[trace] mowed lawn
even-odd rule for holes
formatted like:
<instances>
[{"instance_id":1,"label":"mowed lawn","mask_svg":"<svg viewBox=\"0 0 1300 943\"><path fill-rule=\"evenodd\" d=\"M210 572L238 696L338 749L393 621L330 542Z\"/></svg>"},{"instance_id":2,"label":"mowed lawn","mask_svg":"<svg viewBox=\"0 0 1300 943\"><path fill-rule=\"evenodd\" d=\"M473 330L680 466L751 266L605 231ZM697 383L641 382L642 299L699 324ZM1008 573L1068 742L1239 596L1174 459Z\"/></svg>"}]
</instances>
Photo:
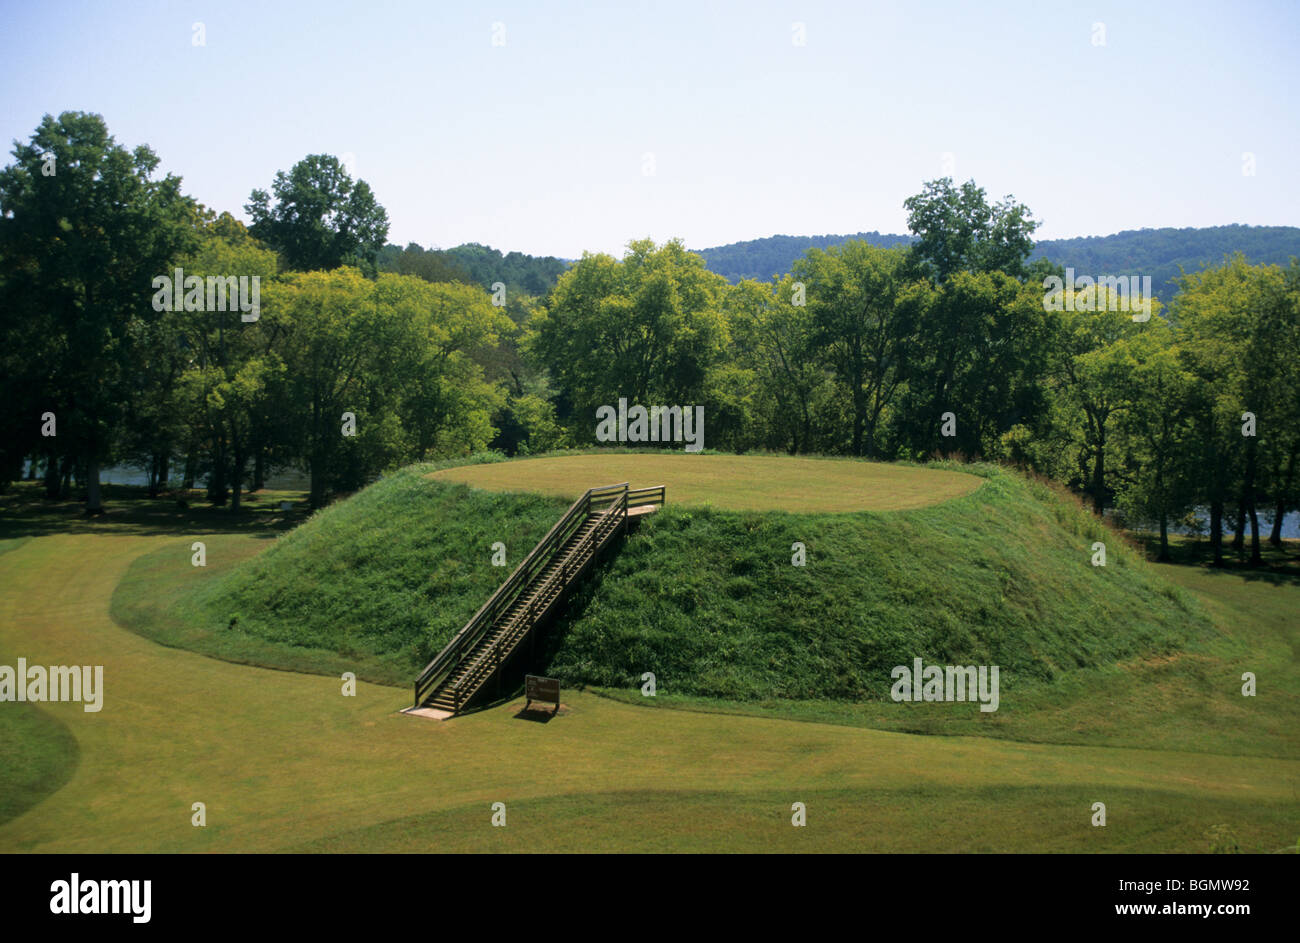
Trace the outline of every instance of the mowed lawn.
<instances>
[{"instance_id":1,"label":"mowed lawn","mask_svg":"<svg viewBox=\"0 0 1300 943\"><path fill-rule=\"evenodd\" d=\"M498 491L525 491L576 498L590 487L629 482L634 489L665 484L668 502L733 510L774 510L794 512L834 512L903 510L927 506L970 493L980 486L981 478L960 472L847 459L689 454L677 452L649 453L607 452L455 467L431 473L431 477Z\"/></svg>"},{"instance_id":2,"label":"mowed lawn","mask_svg":"<svg viewBox=\"0 0 1300 943\"><path fill-rule=\"evenodd\" d=\"M111 592L134 558L176 540L176 534L116 534L110 520L103 527L31 538L0 555L0 663L104 665L104 710L86 714L77 703L40 706L77 741L68 783L0 827L0 852L341 851L828 851L1206 851L1208 828L1227 824L1246 851L1275 851L1296 844L1300 761L1257 756L1026 743L970 737L933 737L770 718L652 710L566 690L568 712L545 724L518 719L515 704L440 723L399 714L409 691L361 683L355 697L341 697L339 680L227 663L155 643L118 627L108 615ZM1090 827L1091 804L1107 803L1108 827ZM807 828L789 824L793 802L807 803ZM491 826L493 802L506 803L507 827ZM191 826L194 802L206 803L207 827ZM35 737L52 725L23 723Z\"/></svg>"}]
</instances>

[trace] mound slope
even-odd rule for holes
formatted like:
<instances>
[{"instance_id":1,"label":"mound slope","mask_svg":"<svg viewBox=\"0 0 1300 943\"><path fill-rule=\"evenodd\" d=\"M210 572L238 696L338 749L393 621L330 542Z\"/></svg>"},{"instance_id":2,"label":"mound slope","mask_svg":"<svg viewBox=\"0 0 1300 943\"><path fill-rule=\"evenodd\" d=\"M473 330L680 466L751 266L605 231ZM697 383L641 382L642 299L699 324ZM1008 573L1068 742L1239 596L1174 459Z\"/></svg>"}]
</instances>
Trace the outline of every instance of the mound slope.
<instances>
[{"instance_id":1,"label":"mound slope","mask_svg":"<svg viewBox=\"0 0 1300 943\"><path fill-rule=\"evenodd\" d=\"M571 683L635 689L650 670L663 691L742 700L771 698L875 700L888 696L891 668L921 656L927 663L1000 665L1003 688L1145 653L1171 651L1214 628L1200 610L1076 504L1010 472L962 465L980 472L980 483L960 496L929 507L887 512L788 513L691 506L672 502L642 525L581 589L547 642L543 668ZM202 584L177 604L186 620L251 639L283 655L279 667L356 670L359 676L404 685L475 611L557 519L568 498L477 489L443 480L426 466L409 468L318 514L269 549ZM503 481L512 472L520 489L538 484L535 460L489 465ZM1091 566L1091 544L1107 542L1107 567ZM491 566L492 545L506 544L508 567ZM792 566L793 543L806 545L807 565ZM627 476L637 485L655 483L653 463L650 471ZM808 463L838 472L841 462ZM627 454L621 460L634 463L652 456ZM821 483L805 479L804 490L816 491Z\"/></svg>"},{"instance_id":2,"label":"mound slope","mask_svg":"<svg viewBox=\"0 0 1300 943\"><path fill-rule=\"evenodd\" d=\"M471 616L558 519L570 502L548 496L499 494L427 481L427 467L407 468L322 511L251 558L223 570L196 576L184 556L171 547L137 559L114 599L114 615L123 624L164 643L197 650L229 660L309 672L334 673L350 669L361 679L408 686L417 672ZM209 570L229 552L210 539ZM494 542L506 544L506 566L492 566ZM166 588L180 583L193 587L168 600Z\"/></svg>"},{"instance_id":3,"label":"mound slope","mask_svg":"<svg viewBox=\"0 0 1300 943\"><path fill-rule=\"evenodd\" d=\"M1193 638L1216 631L1200 608L1076 503L1009 472L988 467L984 488L941 505L901 513L783 514L666 507L615 558L599 583L588 583L574 601L574 616L552 641L550 670L566 679L607 687L639 688L642 673L654 671L660 691L745 700L769 698L874 700L889 696L892 668L922 658L926 664L1000 665L1003 691L1029 681L1049 682L1065 671L1106 665L1135 655L1175 651ZM1106 566L1091 565L1093 542L1107 545ZM795 541L806 546L806 565L791 565Z\"/></svg>"}]
</instances>

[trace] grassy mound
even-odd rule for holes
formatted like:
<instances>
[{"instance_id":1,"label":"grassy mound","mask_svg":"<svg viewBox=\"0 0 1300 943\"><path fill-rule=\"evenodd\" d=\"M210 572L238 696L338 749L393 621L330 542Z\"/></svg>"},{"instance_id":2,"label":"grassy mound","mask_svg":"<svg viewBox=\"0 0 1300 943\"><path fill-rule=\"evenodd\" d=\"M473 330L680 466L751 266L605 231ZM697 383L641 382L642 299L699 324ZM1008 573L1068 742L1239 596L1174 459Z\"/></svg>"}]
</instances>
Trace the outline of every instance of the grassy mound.
<instances>
[{"instance_id":1,"label":"grassy mound","mask_svg":"<svg viewBox=\"0 0 1300 943\"><path fill-rule=\"evenodd\" d=\"M1194 604L1076 503L1003 470L984 466L985 487L939 506L904 512L829 515L735 512L667 506L613 560L599 582L588 583L574 601L574 616L551 643L551 671L570 681L609 687L638 687L643 672L653 672L662 691L728 699L879 699L888 695L891 669L920 657L928 664L1000 665L1003 689L1031 680L1051 681L1064 671L1106 665L1134 655L1169 652L1215 629ZM1091 565L1093 542L1107 543L1106 567ZM807 565L792 566L792 544L806 545Z\"/></svg>"},{"instance_id":2,"label":"grassy mound","mask_svg":"<svg viewBox=\"0 0 1300 943\"><path fill-rule=\"evenodd\" d=\"M256 555L247 541L206 535L208 567L191 567L187 541L137 559L113 597L112 615L120 624L163 643L234 661L316 673L354 672L363 680L405 685L469 618L557 520L570 502L547 496L496 494L427 481L428 468L414 467L402 471L321 512ZM492 543L505 543L507 567L492 566Z\"/></svg>"},{"instance_id":3,"label":"grassy mound","mask_svg":"<svg viewBox=\"0 0 1300 943\"><path fill-rule=\"evenodd\" d=\"M781 699L877 700L888 696L891 669L921 656L927 663L1000 665L1003 689L1028 680L1050 681L1063 671L1109 664L1134 654L1167 652L1213 630L1208 620L1133 552L1076 504L1004 470L976 467L984 485L943 503L906 511L796 514L671 505L652 516L580 590L546 648L547 669L569 683L636 689L644 672L653 672L665 693L738 700ZM138 560L113 602L118 620L162 641L237 660L317 672L355 671L359 677L404 685L474 612L558 518L569 498L473 489L416 467L404 471L317 515L263 552L223 569L220 538L209 546L209 573L188 566L188 554L172 550ZM488 465L499 479L511 473L521 489L535 485L537 460ZM833 484L860 463L807 461L812 470L825 469ZM1093 541L1107 541L1107 567L1090 565ZM492 543L506 543L508 567L491 566ZM906 468L913 479L947 480L941 470ZM803 491L816 494L825 484L801 468ZM793 543L806 545L807 565L792 566ZM624 472L650 456L623 453ZM163 592L188 568L184 591ZM633 478L634 487L650 483L658 468ZM674 457L679 466L705 457ZM952 479L980 479L950 471Z\"/></svg>"}]
</instances>

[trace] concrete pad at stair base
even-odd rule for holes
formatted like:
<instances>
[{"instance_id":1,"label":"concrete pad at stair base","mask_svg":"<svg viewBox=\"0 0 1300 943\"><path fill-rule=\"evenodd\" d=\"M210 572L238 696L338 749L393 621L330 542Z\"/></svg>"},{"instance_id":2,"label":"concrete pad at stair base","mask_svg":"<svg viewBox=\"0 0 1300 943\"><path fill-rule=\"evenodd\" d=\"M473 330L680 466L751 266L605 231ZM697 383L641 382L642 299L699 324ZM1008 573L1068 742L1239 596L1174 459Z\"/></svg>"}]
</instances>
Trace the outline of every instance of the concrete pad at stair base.
<instances>
[{"instance_id":1,"label":"concrete pad at stair base","mask_svg":"<svg viewBox=\"0 0 1300 943\"><path fill-rule=\"evenodd\" d=\"M438 720L445 720L454 716L452 712L430 707L423 708L410 708L402 710L401 713L409 715L413 715Z\"/></svg>"}]
</instances>

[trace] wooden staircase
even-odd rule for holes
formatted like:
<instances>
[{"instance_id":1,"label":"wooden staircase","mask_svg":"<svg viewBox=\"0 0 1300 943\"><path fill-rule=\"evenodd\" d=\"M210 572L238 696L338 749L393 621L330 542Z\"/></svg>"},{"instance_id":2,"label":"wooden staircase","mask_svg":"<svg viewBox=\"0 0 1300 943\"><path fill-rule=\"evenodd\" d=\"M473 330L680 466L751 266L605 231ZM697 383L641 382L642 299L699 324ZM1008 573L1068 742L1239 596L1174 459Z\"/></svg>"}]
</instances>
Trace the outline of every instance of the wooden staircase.
<instances>
[{"instance_id":1,"label":"wooden staircase","mask_svg":"<svg viewBox=\"0 0 1300 943\"><path fill-rule=\"evenodd\" d=\"M561 602L613 541L627 530L632 519L665 503L664 486L634 490L624 483L586 491L472 618L426 667L414 684L414 707L429 707L456 714L467 708L495 677L499 683L504 667L527 641L531 649L540 629L559 612Z\"/></svg>"}]
</instances>

